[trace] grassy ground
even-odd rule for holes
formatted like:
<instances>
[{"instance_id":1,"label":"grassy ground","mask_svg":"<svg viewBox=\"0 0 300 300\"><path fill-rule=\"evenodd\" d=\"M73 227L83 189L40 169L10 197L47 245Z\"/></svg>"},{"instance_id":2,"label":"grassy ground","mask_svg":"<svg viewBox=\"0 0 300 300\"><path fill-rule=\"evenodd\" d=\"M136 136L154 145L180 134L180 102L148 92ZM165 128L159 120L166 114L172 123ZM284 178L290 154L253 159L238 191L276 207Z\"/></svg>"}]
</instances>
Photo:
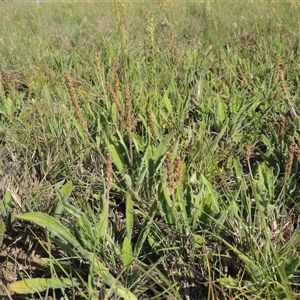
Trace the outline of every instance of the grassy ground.
<instances>
[{"instance_id":1,"label":"grassy ground","mask_svg":"<svg viewBox=\"0 0 300 300\"><path fill-rule=\"evenodd\" d=\"M155 3L53 3L44 1L40 3L2 3L0 7L0 59L1 63L0 108L0 235L0 296L6 299L299 299L300 234L299 125L300 5L296 2L271 2L181 3L160 1Z\"/></svg>"}]
</instances>

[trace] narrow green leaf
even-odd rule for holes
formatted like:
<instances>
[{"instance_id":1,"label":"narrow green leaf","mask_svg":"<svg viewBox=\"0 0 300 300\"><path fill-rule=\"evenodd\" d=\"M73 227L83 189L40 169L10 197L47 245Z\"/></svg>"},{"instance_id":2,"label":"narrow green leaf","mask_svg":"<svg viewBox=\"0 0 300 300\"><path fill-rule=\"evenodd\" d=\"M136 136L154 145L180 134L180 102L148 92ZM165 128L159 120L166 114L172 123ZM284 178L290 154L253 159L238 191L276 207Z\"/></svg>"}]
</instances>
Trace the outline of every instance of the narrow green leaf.
<instances>
[{"instance_id":1,"label":"narrow green leaf","mask_svg":"<svg viewBox=\"0 0 300 300\"><path fill-rule=\"evenodd\" d=\"M76 118L73 116L72 115L71 119L73 123L73 124L77 130L82 140L85 141L86 139L86 134L83 129L83 128Z\"/></svg>"}]
</instances>

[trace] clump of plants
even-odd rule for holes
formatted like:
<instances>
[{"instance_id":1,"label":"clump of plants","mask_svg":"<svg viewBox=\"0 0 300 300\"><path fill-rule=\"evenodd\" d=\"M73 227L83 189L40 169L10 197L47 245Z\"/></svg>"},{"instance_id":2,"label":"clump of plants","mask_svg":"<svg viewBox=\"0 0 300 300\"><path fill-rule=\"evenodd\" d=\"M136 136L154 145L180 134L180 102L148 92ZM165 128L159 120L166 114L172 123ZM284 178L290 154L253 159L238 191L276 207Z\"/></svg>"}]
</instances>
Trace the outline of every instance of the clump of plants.
<instances>
[{"instance_id":1,"label":"clump of plants","mask_svg":"<svg viewBox=\"0 0 300 300\"><path fill-rule=\"evenodd\" d=\"M116 3L105 6L99 17L97 4L87 13L81 5L62 4L59 13L55 4L34 3L12 9L12 17L18 20L14 40L4 34L5 41L11 43L11 51L4 50L0 90L0 149L1 153L0 208L0 258L1 294L11 299L160 299L296 299L298 295L299 255L299 162L298 59L299 37L289 35L292 22L276 2L269 11L264 4L247 4L245 8L237 3L212 5L208 3L162 3L150 5L145 12L144 4ZM24 44L31 39L37 45L30 56ZM294 14L300 8L292 1L286 11ZM20 40L19 29L28 28ZM26 18L25 11L30 11L31 19ZM176 15L179 8L182 13L180 18ZM64 25L62 32L56 29Z\"/></svg>"}]
</instances>

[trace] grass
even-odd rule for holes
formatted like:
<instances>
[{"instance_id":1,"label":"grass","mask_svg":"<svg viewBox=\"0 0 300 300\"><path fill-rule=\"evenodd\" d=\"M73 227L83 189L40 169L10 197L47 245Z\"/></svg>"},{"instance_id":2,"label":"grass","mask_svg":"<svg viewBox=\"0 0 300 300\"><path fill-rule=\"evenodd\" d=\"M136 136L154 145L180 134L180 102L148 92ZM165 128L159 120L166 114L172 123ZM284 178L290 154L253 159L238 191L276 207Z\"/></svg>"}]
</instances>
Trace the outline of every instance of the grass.
<instances>
[{"instance_id":1,"label":"grass","mask_svg":"<svg viewBox=\"0 0 300 300\"><path fill-rule=\"evenodd\" d=\"M297 299L299 295L299 141L299 49L300 45L299 8L298 2L198 3L159 2L155 3L52 3L45 1L41 3L3 3L0 8L1 23L0 148L1 153L0 170L0 245L0 292L2 299L130 299Z\"/></svg>"}]
</instances>

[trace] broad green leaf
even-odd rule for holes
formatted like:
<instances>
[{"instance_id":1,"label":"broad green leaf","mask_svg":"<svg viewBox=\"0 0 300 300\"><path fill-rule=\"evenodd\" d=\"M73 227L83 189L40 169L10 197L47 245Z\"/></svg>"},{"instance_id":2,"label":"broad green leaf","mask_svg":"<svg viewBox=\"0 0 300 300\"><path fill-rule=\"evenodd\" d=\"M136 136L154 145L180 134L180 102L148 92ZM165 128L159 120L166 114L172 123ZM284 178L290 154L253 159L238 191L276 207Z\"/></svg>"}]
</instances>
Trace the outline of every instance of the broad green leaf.
<instances>
[{"instance_id":1,"label":"broad green leaf","mask_svg":"<svg viewBox=\"0 0 300 300\"><path fill-rule=\"evenodd\" d=\"M147 144L143 151L144 152L143 156L139 165L140 165L138 172L137 179L135 183L135 193L138 193L139 191L142 187L144 182L145 176L149 173L149 169L148 162L150 158L152 153L151 151L150 140L148 140Z\"/></svg>"},{"instance_id":2,"label":"broad green leaf","mask_svg":"<svg viewBox=\"0 0 300 300\"><path fill-rule=\"evenodd\" d=\"M111 153L113 158L113 162L117 168L120 173L122 173L124 169L124 165L120 156L114 144L115 143L113 143L107 139L105 139L108 151L109 152Z\"/></svg>"},{"instance_id":3,"label":"broad green leaf","mask_svg":"<svg viewBox=\"0 0 300 300\"><path fill-rule=\"evenodd\" d=\"M194 247L194 248L199 249L197 248L202 248L205 241L204 237L202 235L194 234L193 233Z\"/></svg>"},{"instance_id":4,"label":"broad green leaf","mask_svg":"<svg viewBox=\"0 0 300 300\"><path fill-rule=\"evenodd\" d=\"M67 182L61 189L58 193L60 198L60 200L65 210L73 216L76 217L76 221L79 225L79 234L80 232L82 238L89 241L94 240L94 234L92 230L92 227L89 221L84 213L76 207L69 204L67 202L68 197L72 194L73 186L72 182Z\"/></svg>"},{"instance_id":5,"label":"broad green leaf","mask_svg":"<svg viewBox=\"0 0 300 300\"><path fill-rule=\"evenodd\" d=\"M203 174L201 174L201 180L205 185L211 198L212 202L212 203L207 206L207 208L210 207L209 211L213 211L215 215L217 213L218 213L220 209L219 208L219 204L216 191L214 189L210 182L209 182Z\"/></svg>"},{"instance_id":6,"label":"broad green leaf","mask_svg":"<svg viewBox=\"0 0 300 300\"><path fill-rule=\"evenodd\" d=\"M99 216L99 220L96 225L95 229L96 231L96 235L102 239L103 240L105 238L108 226L109 207L109 200L105 198L107 197L104 194L102 197L102 211L100 215Z\"/></svg>"},{"instance_id":7,"label":"broad green leaf","mask_svg":"<svg viewBox=\"0 0 300 300\"><path fill-rule=\"evenodd\" d=\"M153 160L156 162L158 161L160 157L164 155L166 152L168 147L170 147L170 143L174 136L174 133L168 133L170 134L166 135L160 143L158 147L153 151ZM157 167L157 163L155 164Z\"/></svg>"},{"instance_id":8,"label":"broad green leaf","mask_svg":"<svg viewBox=\"0 0 300 300\"><path fill-rule=\"evenodd\" d=\"M65 203L71 194L73 190L73 187L72 182L69 182L62 186L58 193L60 198L64 199ZM54 216L60 217L64 209L64 206L62 201L57 201L57 204L54 212ZM59 182L62 183L63 183L63 181Z\"/></svg>"},{"instance_id":9,"label":"broad green leaf","mask_svg":"<svg viewBox=\"0 0 300 300\"><path fill-rule=\"evenodd\" d=\"M86 251L74 237L72 233L67 229L57 220L51 216L48 215L40 212L30 212L28 213L23 214L19 215L16 215L17 218L33 222L43 228L47 230L54 235L58 237L64 241L69 243L75 247L82 254L86 254Z\"/></svg>"},{"instance_id":10,"label":"broad green leaf","mask_svg":"<svg viewBox=\"0 0 300 300\"><path fill-rule=\"evenodd\" d=\"M153 150L153 155L151 159L149 159L148 171L149 173L149 184L148 182L149 187L152 187L154 183L154 180L156 173L164 162L165 154L170 146L170 144L175 134L171 133L164 137L164 138L156 149Z\"/></svg>"},{"instance_id":11,"label":"broad green leaf","mask_svg":"<svg viewBox=\"0 0 300 300\"><path fill-rule=\"evenodd\" d=\"M1 219L0 220L0 247L1 247L3 240L4 234L6 229L4 221Z\"/></svg>"},{"instance_id":12,"label":"broad green leaf","mask_svg":"<svg viewBox=\"0 0 300 300\"><path fill-rule=\"evenodd\" d=\"M166 92L163 97L163 101L168 112L170 116L173 116L173 108L170 100Z\"/></svg>"},{"instance_id":13,"label":"broad green leaf","mask_svg":"<svg viewBox=\"0 0 300 300\"><path fill-rule=\"evenodd\" d=\"M131 193L127 193L126 200L126 228L127 236L130 242L131 240L134 222L133 209L133 203L132 198L130 194Z\"/></svg>"},{"instance_id":14,"label":"broad green leaf","mask_svg":"<svg viewBox=\"0 0 300 300\"><path fill-rule=\"evenodd\" d=\"M176 218L174 214L173 208L174 204L172 200L171 199L171 194L169 188L165 187L162 187L162 185L160 185L159 190L159 203L162 209L162 213L163 213L165 219L169 225L174 225L176 222Z\"/></svg>"},{"instance_id":15,"label":"broad green leaf","mask_svg":"<svg viewBox=\"0 0 300 300\"><path fill-rule=\"evenodd\" d=\"M217 132L220 132L224 124L224 121L226 117L226 106L223 100L218 97L217 97L215 101L216 101L216 109L214 112L214 122L215 128Z\"/></svg>"},{"instance_id":16,"label":"broad green leaf","mask_svg":"<svg viewBox=\"0 0 300 300\"><path fill-rule=\"evenodd\" d=\"M0 215L3 217L8 217L11 213L11 207L12 209L11 202L11 194L9 190L10 189L6 189L5 193L3 197L0 201Z\"/></svg>"},{"instance_id":17,"label":"broad green leaf","mask_svg":"<svg viewBox=\"0 0 300 300\"><path fill-rule=\"evenodd\" d=\"M293 277L297 271L299 267L300 263L300 258L298 254L294 255L290 254L285 258L284 265L286 276L287 274L289 278Z\"/></svg>"},{"instance_id":18,"label":"broad green leaf","mask_svg":"<svg viewBox=\"0 0 300 300\"><path fill-rule=\"evenodd\" d=\"M5 108L4 106L6 116L10 117L11 115L12 117L14 106L12 99L11 99L8 97L6 97L5 102Z\"/></svg>"},{"instance_id":19,"label":"broad green leaf","mask_svg":"<svg viewBox=\"0 0 300 300\"><path fill-rule=\"evenodd\" d=\"M229 276L229 277L224 278L220 278L216 280L223 286L229 289L236 288L238 288L240 284L239 280L233 279L233 278Z\"/></svg>"},{"instance_id":20,"label":"broad green leaf","mask_svg":"<svg viewBox=\"0 0 300 300\"><path fill-rule=\"evenodd\" d=\"M3 199L4 200L4 204L10 207L11 205L11 194L9 190L7 188Z\"/></svg>"},{"instance_id":21,"label":"broad green leaf","mask_svg":"<svg viewBox=\"0 0 300 300\"><path fill-rule=\"evenodd\" d=\"M153 222L153 219L158 209L157 205L157 201L154 201L150 208L148 213L144 215L145 221L144 221L142 229L138 237L138 239L136 243L135 244L134 251L135 257L138 257L140 253L143 248L145 242L148 237L149 233L151 229L151 226Z\"/></svg>"},{"instance_id":22,"label":"broad green leaf","mask_svg":"<svg viewBox=\"0 0 300 300\"><path fill-rule=\"evenodd\" d=\"M186 202L183 195L182 190L182 189L179 183L178 183L176 187L176 203L177 209L178 207L182 218L182 221L186 224L188 224L188 218L186 208Z\"/></svg>"},{"instance_id":23,"label":"broad green leaf","mask_svg":"<svg viewBox=\"0 0 300 300\"><path fill-rule=\"evenodd\" d=\"M124 266L126 267L130 266L130 265L132 261L132 247L130 239L126 236L124 239L122 246L122 257Z\"/></svg>"},{"instance_id":24,"label":"broad green leaf","mask_svg":"<svg viewBox=\"0 0 300 300\"><path fill-rule=\"evenodd\" d=\"M106 143L108 152L109 152L112 154L113 162L117 168L119 172L119 173L123 173L124 170L126 165L126 160L128 165L129 162L127 161L128 159L127 157L126 159L127 151L124 152L124 148L121 152L120 150L120 146L119 146L109 138L105 138Z\"/></svg>"},{"instance_id":25,"label":"broad green leaf","mask_svg":"<svg viewBox=\"0 0 300 300\"><path fill-rule=\"evenodd\" d=\"M104 281L108 285L121 297L127 300L136 300L137 298L126 288L119 284L117 280L110 274L108 268L103 265L97 258L94 253L89 252L81 246L79 242L75 239L71 232L67 229L54 218L46 214L39 212L31 212L20 215L16 215L17 218L33 222L55 235L61 239L71 244L81 254L83 258L90 262L94 270Z\"/></svg>"},{"instance_id":26,"label":"broad green leaf","mask_svg":"<svg viewBox=\"0 0 300 300\"><path fill-rule=\"evenodd\" d=\"M73 288L74 286L78 286L78 284L75 279L71 279L49 278L35 278L33 279L26 279L14 282L9 285L9 291L19 294L32 294L36 293L43 292L48 289L55 289L64 288L62 289L69 288Z\"/></svg>"}]
</instances>

